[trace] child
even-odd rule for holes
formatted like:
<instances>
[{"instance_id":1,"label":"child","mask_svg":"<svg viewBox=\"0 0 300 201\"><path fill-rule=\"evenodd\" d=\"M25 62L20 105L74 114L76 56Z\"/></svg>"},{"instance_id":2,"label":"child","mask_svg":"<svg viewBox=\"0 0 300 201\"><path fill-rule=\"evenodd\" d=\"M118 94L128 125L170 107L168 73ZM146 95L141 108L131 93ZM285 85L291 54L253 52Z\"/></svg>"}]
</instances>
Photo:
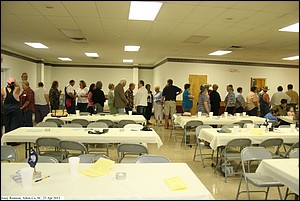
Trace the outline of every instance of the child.
<instances>
[{"instance_id":1,"label":"child","mask_svg":"<svg viewBox=\"0 0 300 201\"><path fill-rule=\"evenodd\" d=\"M287 115L290 116L295 116L294 108L291 106L287 106Z\"/></svg>"}]
</instances>

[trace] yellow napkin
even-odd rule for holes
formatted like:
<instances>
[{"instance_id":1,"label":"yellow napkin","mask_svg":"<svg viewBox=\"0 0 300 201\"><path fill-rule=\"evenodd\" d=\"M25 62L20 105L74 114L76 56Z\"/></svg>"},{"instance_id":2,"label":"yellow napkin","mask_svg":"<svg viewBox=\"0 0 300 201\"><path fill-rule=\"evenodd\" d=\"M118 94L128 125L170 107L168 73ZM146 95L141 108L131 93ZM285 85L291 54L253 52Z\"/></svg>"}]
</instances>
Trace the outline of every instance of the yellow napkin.
<instances>
[{"instance_id":1,"label":"yellow napkin","mask_svg":"<svg viewBox=\"0 0 300 201\"><path fill-rule=\"evenodd\" d=\"M255 128L251 129L251 133L250 131L251 134L262 135L263 133L262 129L260 128Z\"/></svg>"},{"instance_id":2,"label":"yellow napkin","mask_svg":"<svg viewBox=\"0 0 300 201\"><path fill-rule=\"evenodd\" d=\"M188 189L187 188L187 186L182 179L178 176L170 178L168 178L163 181L167 184L167 185L171 191L180 190Z\"/></svg>"},{"instance_id":3,"label":"yellow napkin","mask_svg":"<svg viewBox=\"0 0 300 201\"><path fill-rule=\"evenodd\" d=\"M91 168L85 170L81 170L80 172L88 176L94 177L106 175L111 169L115 161L110 160L105 158L99 158L101 159L97 160L95 164L93 164Z\"/></svg>"}]
</instances>

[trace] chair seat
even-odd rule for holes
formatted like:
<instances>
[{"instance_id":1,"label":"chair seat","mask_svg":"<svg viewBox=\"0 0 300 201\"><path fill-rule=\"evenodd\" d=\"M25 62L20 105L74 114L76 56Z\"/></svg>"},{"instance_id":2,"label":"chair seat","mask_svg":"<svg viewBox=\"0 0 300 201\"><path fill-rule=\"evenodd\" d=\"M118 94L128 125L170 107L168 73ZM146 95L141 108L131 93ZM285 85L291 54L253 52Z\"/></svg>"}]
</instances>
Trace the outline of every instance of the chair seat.
<instances>
[{"instance_id":1,"label":"chair seat","mask_svg":"<svg viewBox=\"0 0 300 201\"><path fill-rule=\"evenodd\" d=\"M235 160L241 160L241 154L239 153L232 153L228 154L228 152L226 156L227 160L232 160L230 161Z\"/></svg>"},{"instance_id":2,"label":"chair seat","mask_svg":"<svg viewBox=\"0 0 300 201\"><path fill-rule=\"evenodd\" d=\"M138 157L139 156L131 156L125 155L127 156L123 158L120 163L135 163L135 162Z\"/></svg>"},{"instance_id":3,"label":"chair seat","mask_svg":"<svg viewBox=\"0 0 300 201\"><path fill-rule=\"evenodd\" d=\"M285 186L279 182L271 177L259 174L260 173L245 173L245 174L248 179L248 181L254 185L261 187L270 187L275 186L273 187L281 186Z\"/></svg>"}]
</instances>

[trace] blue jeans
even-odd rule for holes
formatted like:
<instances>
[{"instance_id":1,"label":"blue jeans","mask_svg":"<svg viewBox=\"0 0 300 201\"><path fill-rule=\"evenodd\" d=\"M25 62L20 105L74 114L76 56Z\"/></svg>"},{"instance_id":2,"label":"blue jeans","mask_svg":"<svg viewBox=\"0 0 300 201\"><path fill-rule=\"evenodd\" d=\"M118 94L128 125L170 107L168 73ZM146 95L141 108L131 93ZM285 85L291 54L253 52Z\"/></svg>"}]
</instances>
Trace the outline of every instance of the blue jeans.
<instances>
[{"instance_id":1,"label":"blue jeans","mask_svg":"<svg viewBox=\"0 0 300 201\"><path fill-rule=\"evenodd\" d=\"M23 111L22 110L23 122L25 127L33 127L32 116L32 110L29 110L25 112Z\"/></svg>"},{"instance_id":2,"label":"blue jeans","mask_svg":"<svg viewBox=\"0 0 300 201\"><path fill-rule=\"evenodd\" d=\"M191 108L189 107L187 108L182 108L183 112L190 112Z\"/></svg>"}]
</instances>

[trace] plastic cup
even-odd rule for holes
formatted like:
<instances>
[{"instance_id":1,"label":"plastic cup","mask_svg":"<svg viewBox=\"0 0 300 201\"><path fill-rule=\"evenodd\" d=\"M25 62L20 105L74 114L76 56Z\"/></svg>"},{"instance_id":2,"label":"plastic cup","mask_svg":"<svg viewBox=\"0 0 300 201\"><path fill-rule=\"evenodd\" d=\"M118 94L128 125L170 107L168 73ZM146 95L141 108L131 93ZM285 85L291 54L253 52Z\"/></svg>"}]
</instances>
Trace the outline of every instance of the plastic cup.
<instances>
[{"instance_id":1,"label":"plastic cup","mask_svg":"<svg viewBox=\"0 0 300 201\"><path fill-rule=\"evenodd\" d=\"M290 124L291 133L292 131L293 133L296 129L294 128L296 128L296 124Z\"/></svg>"},{"instance_id":2,"label":"plastic cup","mask_svg":"<svg viewBox=\"0 0 300 201\"><path fill-rule=\"evenodd\" d=\"M227 118L228 116L228 112L224 112L224 118Z\"/></svg>"},{"instance_id":3,"label":"plastic cup","mask_svg":"<svg viewBox=\"0 0 300 201\"><path fill-rule=\"evenodd\" d=\"M199 117L203 116L202 115L202 112L198 112L197 115Z\"/></svg>"},{"instance_id":4,"label":"plastic cup","mask_svg":"<svg viewBox=\"0 0 300 201\"><path fill-rule=\"evenodd\" d=\"M212 118L213 116L213 112L209 112L209 117Z\"/></svg>"},{"instance_id":5,"label":"plastic cup","mask_svg":"<svg viewBox=\"0 0 300 201\"><path fill-rule=\"evenodd\" d=\"M70 172L72 176L74 176L78 175L78 170L80 159L79 157L72 157L68 158L68 159L70 166Z\"/></svg>"},{"instance_id":6,"label":"plastic cup","mask_svg":"<svg viewBox=\"0 0 300 201\"><path fill-rule=\"evenodd\" d=\"M242 115L244 118L246 116L246 112L243 112Z\"/></svg>"},{"instance_id":7,"label":"plastic cup","mask_svg":"<svg viewBox=\"0 0 300 201\"><path fill-rule=\"evenodd\" d=\"M31 188L32 187L32 183L33 179L34 168L29 167L25 167L20 170L22 182L23 189L27 190Z\"/></svg>"},{"instance_id":8,"label":"plastic cup","mask_svg":"<svg viewBox=\"0 0 300 201\"><path fill-rule=\"evenodd\" d=\"M235 113L235 116L239 117L240 115L240 113Z\"/></svg>"},{"instance_id":9,"label":"plastic cup","mask_svg":"<svg viewBox=\"0 0 300 201\"><path fill-rule=\"evenodd\" d=\"M132 115L132 111L128 111L128 114L131 115Z\"/></svg>"},{"instance_id":10,"label":"plastic cup","mask_svg":"<svg viewBox=\"0 0 300 201\"><path fill-rule=\"evenodd\" d=\"M76 110L76 115L79 116L80 114L80 110Z\"/></svg>"},{"instance_id":11,"label":"plastic cup","mask_svg":"<svg viewBox=\"0 0 300 201\"><path fill-rule=\"evenodd\" d=\"M236 133L234 134L238 133L239 129L239 126L233 126L233 133Z\"/></svg>"}]
</instances>

